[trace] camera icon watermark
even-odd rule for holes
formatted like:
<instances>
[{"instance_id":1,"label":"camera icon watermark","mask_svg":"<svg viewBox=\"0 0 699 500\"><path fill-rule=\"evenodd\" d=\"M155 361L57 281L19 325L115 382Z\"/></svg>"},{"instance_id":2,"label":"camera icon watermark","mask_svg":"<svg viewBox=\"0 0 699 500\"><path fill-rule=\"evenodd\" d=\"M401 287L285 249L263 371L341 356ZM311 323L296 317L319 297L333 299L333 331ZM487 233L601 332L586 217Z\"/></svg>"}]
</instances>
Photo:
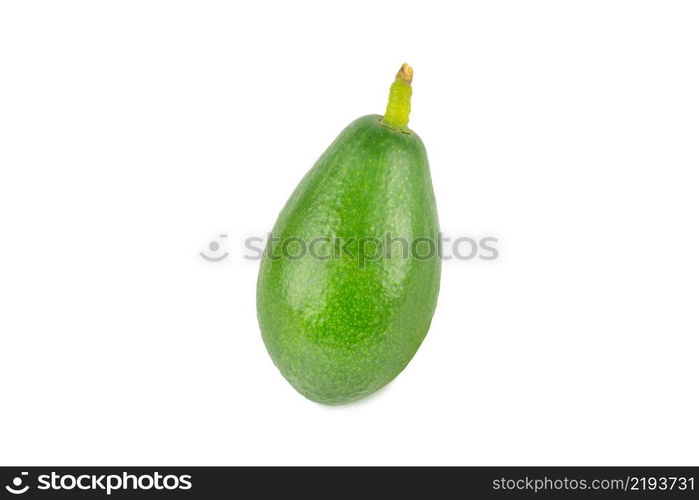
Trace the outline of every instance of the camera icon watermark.
<instances>
[{"instance_id":1,"label":"camera icon watermark","mask_svg":"<svg viewBox=\"0 0 699 500\"><path fill-rule=\"evenodd\" d=\"M21 472L20 476L14 477L12 481L12 485L5 486L5 489L12 494L18 495L23 494L27 492L29 488L28 484L22 486L24 481L24 477L28 476L28 472Z\"/></svg>"}]
</instances>

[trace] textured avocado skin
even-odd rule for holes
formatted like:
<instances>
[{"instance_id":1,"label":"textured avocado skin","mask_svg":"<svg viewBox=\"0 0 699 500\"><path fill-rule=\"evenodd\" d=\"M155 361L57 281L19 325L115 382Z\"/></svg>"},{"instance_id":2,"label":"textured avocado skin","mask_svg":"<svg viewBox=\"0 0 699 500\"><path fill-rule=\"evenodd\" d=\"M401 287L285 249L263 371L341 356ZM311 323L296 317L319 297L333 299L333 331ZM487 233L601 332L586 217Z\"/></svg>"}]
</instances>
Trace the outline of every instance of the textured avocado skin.
<instances>
[{"instance_id":1,"label":"textured avocado skin","mask_svg":"<svg viewBox=\"0 0 699 500\"><path fill-rule=\"evenodd\" d=\"M385 233L390 232L394 241L400 237L410 242L419 237L438 242L438 218L426 152L423 143L415 133L401 133L381 125L379 115L368 115L358 119L345 128L301 181L279 215L261 263L257 291L257 312L264 342L273 361L292 386L309 399L323 404L343 404L365 397L387 384L402 371L417 351L429 328L437 302L441 261L437 252L425 259L429 246L423 242L416 247L423 258L401 258L404 249L400 242L392 246L393 257L362 261L340 251L340 258L334 258L332 244L320 239L315 246L316 259L308 254L298 259L284 258L280 242L289 237L297 237L309 242L315 238L356 238L374 236L385 242ZM288 255L299 255L301 247L293 243L287 245ZM368 244L366 256L371 257L376 247Z\"/></svg>"}]
</instances>

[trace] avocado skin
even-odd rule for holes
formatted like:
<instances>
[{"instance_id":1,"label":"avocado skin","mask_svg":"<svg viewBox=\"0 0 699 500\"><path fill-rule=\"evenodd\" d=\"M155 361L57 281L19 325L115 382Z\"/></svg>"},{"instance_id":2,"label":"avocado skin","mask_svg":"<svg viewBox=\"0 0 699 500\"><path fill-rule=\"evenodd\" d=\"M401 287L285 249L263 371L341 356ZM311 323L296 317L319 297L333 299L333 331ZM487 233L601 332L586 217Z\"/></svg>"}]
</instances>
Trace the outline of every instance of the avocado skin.
<instances>
[{"instance_id":1,"label":"avocado skin","mask_svg":"<svg viewBox=\"0 0 699 500\"><path fill-rule=\"evenodd\" d=\"M401 243L393 245L393 259L361 260L340 251L340 258L318 259L308 254L298 259L281 258L281 240L296 236L308 242L318 237L339 238L377 237L382 242L389 231L394 241L401 237L410 242L422 237L438 243L438 218L426 152L421 139L414 133L401 133L380 124L380 115L369 115L357 119L345 128L301 181L279 215L261 262L257 290L257 312L263 339L270 356L283 375L297 391L311 400L325 404L344 404L363 398L389 383L404 369L416 352L428 331L436 305L439 288L441 261L436 251L430 258L401 258ZM320 240L315 246L315 255L332 256L333 244ZM289 243L288 252L297 256L301 248ZM428 247L422 242L417 248L424 257ZM372 255L373 245L366 255Z\"/></svg>"}]
</instances>

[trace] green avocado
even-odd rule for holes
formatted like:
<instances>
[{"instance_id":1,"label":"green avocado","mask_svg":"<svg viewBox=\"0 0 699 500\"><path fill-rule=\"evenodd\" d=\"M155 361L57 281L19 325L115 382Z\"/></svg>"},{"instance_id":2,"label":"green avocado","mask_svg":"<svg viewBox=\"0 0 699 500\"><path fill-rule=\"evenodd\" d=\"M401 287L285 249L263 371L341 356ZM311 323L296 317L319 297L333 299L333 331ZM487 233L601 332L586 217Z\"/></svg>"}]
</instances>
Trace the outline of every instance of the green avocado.
<instances>
[{"instance_id":1,"label":"green avocado","mask_svg":"<svg viewBox=\"0 0 699 500\"><path fill-rule=\"evenodd\" d=\"M412 69L404 64L392 87L386 114L362 116L345 128L301 181L282 210L271 233L260 267L257 290L257 312L263 339L270 356L283 375L298 392L316 402L335 405L352 402L373 393L390 382L406 367L426 336L436 307L440 277L439 235L438 218L426 151L421 138L407 127L411 91Z\"/></svg>"}]
</instances>

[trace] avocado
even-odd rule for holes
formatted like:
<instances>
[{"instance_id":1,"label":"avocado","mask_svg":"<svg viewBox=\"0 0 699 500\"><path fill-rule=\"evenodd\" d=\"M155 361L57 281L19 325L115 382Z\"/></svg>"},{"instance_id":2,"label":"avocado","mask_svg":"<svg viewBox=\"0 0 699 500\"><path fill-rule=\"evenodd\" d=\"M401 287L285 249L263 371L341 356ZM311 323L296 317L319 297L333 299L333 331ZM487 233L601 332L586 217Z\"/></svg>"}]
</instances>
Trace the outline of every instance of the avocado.
<instances>
[{"instance_id":1,"label":"avocado","mask_svg":"<svg viewBox=\"0 0 699 500\"><path fill-rule=\"evenodd\" d=\"M411 94L412 69L404 63L391 87L385 116L369 115L357 119L345 128L300 182L282 210L271 233L261 262L257 287L257 312L263 340L272 359L282 374L297 391L315 402L333 405L349 403L373 393L393 380L408 364L425 338L435 310L439 288L440 268L438 217L425 147L416 133L407 127Z\"/></svg>"}]
</instances>

